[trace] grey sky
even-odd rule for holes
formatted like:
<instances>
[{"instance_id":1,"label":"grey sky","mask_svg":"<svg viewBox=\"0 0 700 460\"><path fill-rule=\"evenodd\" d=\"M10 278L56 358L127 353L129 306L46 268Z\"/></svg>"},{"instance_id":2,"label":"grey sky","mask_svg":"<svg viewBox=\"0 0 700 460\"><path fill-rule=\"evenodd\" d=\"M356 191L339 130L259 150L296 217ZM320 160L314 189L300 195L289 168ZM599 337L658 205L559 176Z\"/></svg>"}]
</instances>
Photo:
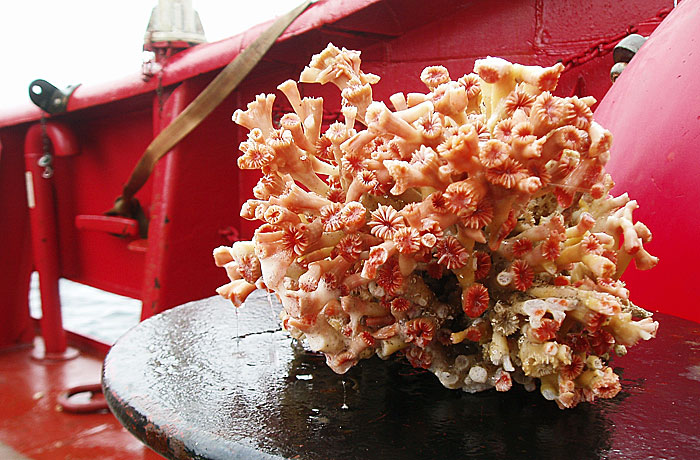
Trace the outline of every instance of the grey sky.
<instances>
[{"instance_id":1,"label":"grey sky","mask_svg":"<svg viewBox=\"0 0 700 460\"><path fill-rule=\"evenodd\" d=\"M140 71L143 39L152 8L157 4L157 0L30 0L22 1L0 0L0 106L9 107L31 103L27 94L28 83L37 78L43 78L61 88L71 84L108 81ZM192 0L193 6L199 13L208 41L216 41L239 33L254 25L279 15L295 7L301 1L293 0L258 0L252 1L230 0Z\"/></svg>"}]
</instances>

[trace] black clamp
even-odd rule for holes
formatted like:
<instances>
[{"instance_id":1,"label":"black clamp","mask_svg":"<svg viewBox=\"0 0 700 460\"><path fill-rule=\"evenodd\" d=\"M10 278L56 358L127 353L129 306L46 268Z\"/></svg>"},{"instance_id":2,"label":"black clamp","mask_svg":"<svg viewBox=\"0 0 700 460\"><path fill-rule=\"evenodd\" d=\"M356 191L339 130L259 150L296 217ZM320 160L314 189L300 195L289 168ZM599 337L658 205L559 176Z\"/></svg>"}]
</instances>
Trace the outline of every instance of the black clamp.
<instances>
[{"instance_id":1,"label":"black clamp","mask_svg":"<svg viewBox=\"0 0 700 460\"><path fill-rule=\"evenodd\" d=\"M33 103L46 112L50 114L58 114L66 111L68 102L71 95L79 85L74 85L68 86L65 90L61 90L50 83L42 79L36 79L29 86L29 96Z\"/></svg>"}]
</instances>

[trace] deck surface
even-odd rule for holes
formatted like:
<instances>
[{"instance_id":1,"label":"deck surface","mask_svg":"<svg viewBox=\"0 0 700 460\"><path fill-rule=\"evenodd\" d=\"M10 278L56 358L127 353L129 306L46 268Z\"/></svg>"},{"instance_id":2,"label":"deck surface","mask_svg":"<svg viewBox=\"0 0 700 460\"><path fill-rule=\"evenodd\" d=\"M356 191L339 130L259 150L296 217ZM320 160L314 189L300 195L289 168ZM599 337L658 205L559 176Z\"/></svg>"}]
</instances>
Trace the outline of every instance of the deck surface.
<instances>
[{"instance_id":1,"label":"deck surface","mask_svg":"<svg viewBox=\"0 0 700 460\"><path fill-rule=\"evenodd\" d=\"M62 363L40 363L31 358L32 348L0 351L0 460L68 460L154 460L162 458L143 444L122 427L110 412L85 415L68 413L57 410L57 399L59 394L69 387L99 382L102 363L102 357L83 354L78 358ZM42 346L38 339L35 346Z\"/></svg>"}]
</instances>

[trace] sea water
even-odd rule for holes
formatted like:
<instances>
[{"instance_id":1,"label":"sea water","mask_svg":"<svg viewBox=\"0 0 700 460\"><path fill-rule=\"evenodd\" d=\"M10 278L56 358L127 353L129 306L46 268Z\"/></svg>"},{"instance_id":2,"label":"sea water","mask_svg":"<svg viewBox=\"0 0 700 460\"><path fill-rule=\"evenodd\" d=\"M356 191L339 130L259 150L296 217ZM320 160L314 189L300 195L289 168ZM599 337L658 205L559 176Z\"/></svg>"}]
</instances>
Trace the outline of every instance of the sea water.
<instances>
[{"instance_id":1,"label":"sea water","mask_svg":"<svg viewBox=\"0 0 700 460\"><path fill-rule=\"evenodd\" d=\"M65 279L59 279L59 287L63 324L65 329L97 340L111 345L128 330L139 322L141 311L141 301L111 293ZM29 297L30 313L33 318L41 318L41 304L38 273L34 272L31 278Z\"/></svg>"}]
</instances>

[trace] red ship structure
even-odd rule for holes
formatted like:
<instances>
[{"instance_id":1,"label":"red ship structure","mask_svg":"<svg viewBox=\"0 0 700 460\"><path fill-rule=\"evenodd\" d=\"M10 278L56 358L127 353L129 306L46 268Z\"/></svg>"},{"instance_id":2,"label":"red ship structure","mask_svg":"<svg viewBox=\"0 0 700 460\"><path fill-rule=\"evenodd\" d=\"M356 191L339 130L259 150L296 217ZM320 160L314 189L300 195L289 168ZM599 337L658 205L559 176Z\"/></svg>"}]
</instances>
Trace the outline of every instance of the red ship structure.
<instances>
[{"instance_id":1,"label":"red ship structure","mask_svg":"<svg viewBox=\"0 0 700 460\"><path fill-rule=\"evenodd\" d=\"M627 281L634 301L657 311L700 323L700 311L690 289L698 278L689 262L700 256L693 234L700 219L698 161L697 142L700 135L700 99L691 79L700 69L700 46L691 20L700 18L700 0L684 0L675 9L671 1L514 1L320 0L307 7L279 37L247 76L190 132L169 148L127 207L114 212L115 200L146 149L226 67L272 24L273 20L219 42L204 43L195 17L189 12L194 29L183 35L159 34L153 22L145 45L156 57L128 78L106 84L59 89L40 79L31 84L35 103L0 114L0 293L0 458L146 459L159 457L133 437L107 412L75 414L100 398L95 397L84 404L71 403L65 392L98 391L89 385L99 381L101 362L110 345L63 329L58 282L60 277L142 301L141 320L190 301L212 296L223 280L211 257L213 247L252 237L253 224L240 218L237 211L251 195L259 175L236 168L237 147L248 133L231 121L232 112L285 79L296 79L310 57L328 43L362 51L363 70L384 76L374 88L375 100L388 100L394 88L421 90L420 72L425 66L441 64L456 76L471 71L475 60L490 55L522 63L547 66L560 62L566 66L555 94L563 96L594 96L600 103L595 117L616 136L608 170L621 188L643 203L638 215L656 234L648 249L662 260L654 271L636 273ZM32 271L39 271L42 320L29 316L28 293ZM326 107L326 125L341 117L340 107ZM632 60L646 57L647 66L625 65ZM679 69L670 65L675 57L684 59ZM316 97L333 90L318 86ZM646 98L633 95L642 85ZM291 109L279 106L278 117Z\"/></svg>"}]
</instances>

